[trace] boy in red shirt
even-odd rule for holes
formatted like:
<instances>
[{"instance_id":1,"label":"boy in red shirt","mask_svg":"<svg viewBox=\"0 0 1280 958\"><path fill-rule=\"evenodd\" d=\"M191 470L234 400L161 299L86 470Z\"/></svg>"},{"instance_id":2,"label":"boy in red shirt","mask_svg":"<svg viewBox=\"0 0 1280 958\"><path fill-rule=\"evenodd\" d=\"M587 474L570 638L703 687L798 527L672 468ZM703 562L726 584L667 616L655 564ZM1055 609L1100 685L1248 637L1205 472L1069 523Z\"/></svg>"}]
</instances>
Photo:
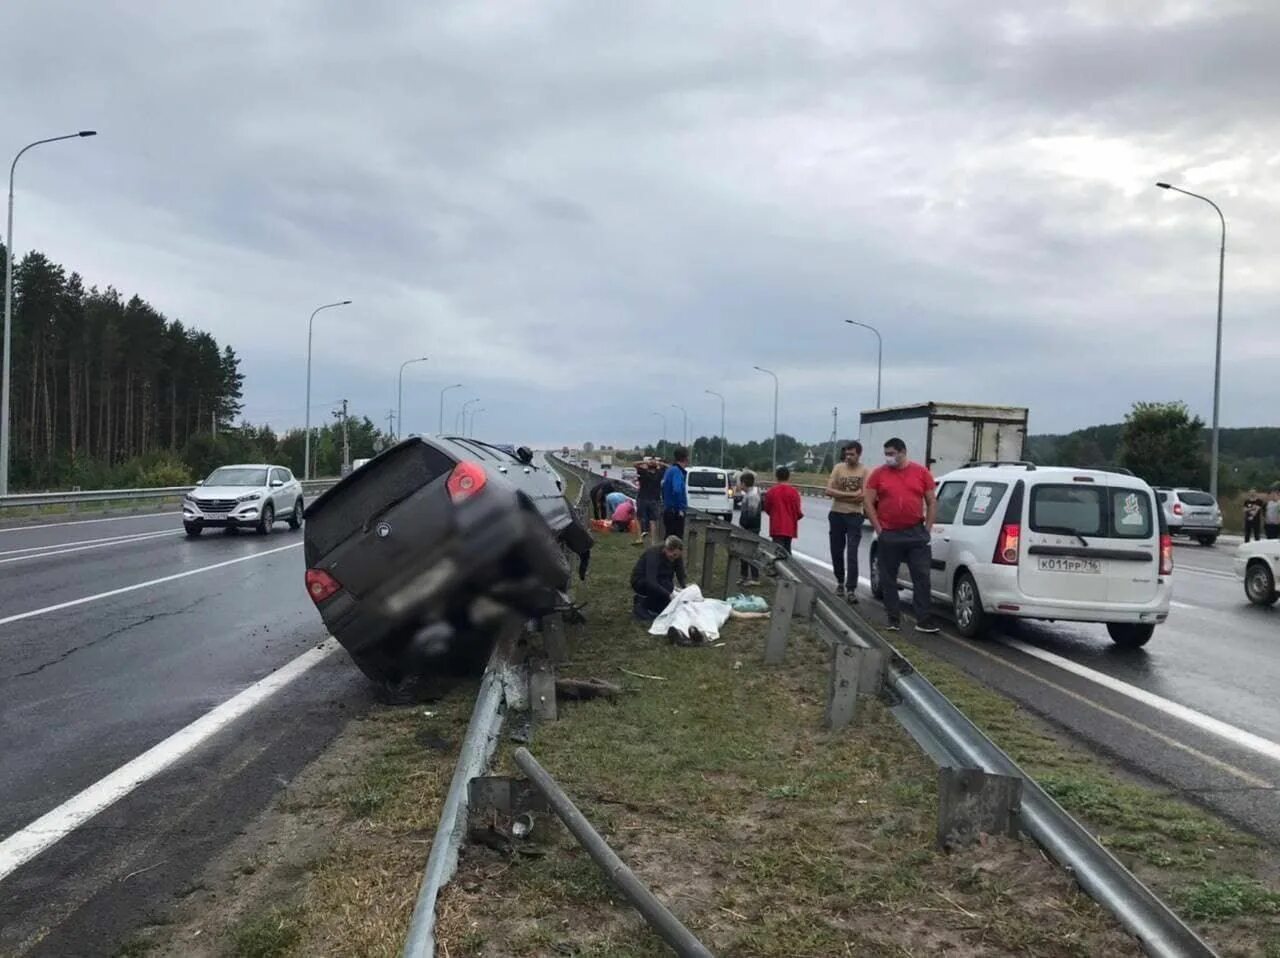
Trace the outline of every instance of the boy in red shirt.
<instances>
[{"instance_id":1,"label":"boy in red shirt","mask_svg":"<svg viewBox=\"0 0 1280 958\"><path fill-rule=\"evenodd\" d=\"M762 502L762 510L769 518L770 539L781 546L789 556L792 550L792 541L798 534L798 522L803 516L800 494L796 488L789 484L790 470L785 466L779 466L774 473L778 483L765 492Z\"/></svg>"},{"instance_id":2,"label":"boy in red shirt","mask_svg":"<svg viewBox=\"0 0 1280 958\"><path fill-rule=\"evenodd\" d=\"M883 601L890 631L901 629L897 576L901 564L905 559L910 573L917 632L936 634L939 630L931 615L931 531L936 515L935 482L928 469L908 459L905 443L900 438L891 438L884 445L885 464L874 470L866 483L865 507L867 515L878 537L878 562Z\"/></svg>"}]
</instances>

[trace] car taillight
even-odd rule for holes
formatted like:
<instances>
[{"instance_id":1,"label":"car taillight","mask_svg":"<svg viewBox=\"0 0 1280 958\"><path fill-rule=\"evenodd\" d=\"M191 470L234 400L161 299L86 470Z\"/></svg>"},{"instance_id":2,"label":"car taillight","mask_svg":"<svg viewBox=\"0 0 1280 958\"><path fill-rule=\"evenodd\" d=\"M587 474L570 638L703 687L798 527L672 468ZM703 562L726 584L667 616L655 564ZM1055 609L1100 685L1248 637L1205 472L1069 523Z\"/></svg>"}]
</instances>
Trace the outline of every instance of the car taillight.
<instances>
[{"instance_id":1,"label":"car taillight","mask_svg":"<svg viewBox=\"0 0 1280 958\"><path fill-rule=\"evenodd\" d=\"M1172 536L1168 534L1162 534L1160 538L1160 564L1159 571L1160 575L1171 575L1174 569Z\"/></svg>"},{"instance_id":2,"label":"car taillight","mask_svg":"<svg viewBox=\"0 0 1280 958\"><path fill-rule=\"evenodd\" d=\"M1173 513L1178 516L1183 516L1183 505L1179 502L1175 502L1172 507Z\"/></svg>"},{"instance_id":3,"label":"car taillight","mask_svg":"<svg viewBox=\"0 0 1280 958\"><path fill-rule=\"evenodd\" d=\"M993 560L994 564L1013 565L1018 564L1019 558L1020 536L1020 526L1016 523L1006 523L1002 528L997 543Z\"/></svg>"},{"instance_id":4,"label":"car taillight","mask_svg":"<svg viewBox=\"0 0 1280 958\"><path fill-rule=\"evenodd\" d=\"M471 462L461 462L453 470L447 482L447 490L454 503L459 503L468 499L483 489L487 481L487 476L482 466Z\"/></svg>"},{"instance_id":5,"label":"car taillight","mask_svg":"<svg viewBox=\"0 0 1280 958\"><path fill-rule=\"evenodd\" d=\"M306 587L309 595L316 604L323 602L342 589L341 585L326 571L319 569L307 569L305 575Z\"/></svg>"}]
</instances>

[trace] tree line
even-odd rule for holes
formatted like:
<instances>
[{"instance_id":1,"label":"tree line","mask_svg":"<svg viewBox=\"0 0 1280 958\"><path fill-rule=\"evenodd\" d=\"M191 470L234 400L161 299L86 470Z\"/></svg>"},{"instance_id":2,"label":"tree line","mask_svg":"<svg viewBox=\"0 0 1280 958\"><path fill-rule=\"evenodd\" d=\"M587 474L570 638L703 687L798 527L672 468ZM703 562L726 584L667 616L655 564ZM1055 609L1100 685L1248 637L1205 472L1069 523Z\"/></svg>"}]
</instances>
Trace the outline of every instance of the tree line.
<instances>
[{"instance_id":1,"label":"tree line","mask_svg":"<svg viewBox=\"0 0 1280 958\"><path fill-rule=\"evenodd\" d=\"M11 486L15 489L159 484L184 472L184 452L195 438L229 428L240 410L242 378L236 353L207 333L167 317L136 294L126 299L115 287L85 287L82 277L32 250L14 268L13 317Z\"/></svg>"},{"instance_id":2,"label":"tree line","mask_svg":"<svg viewBox=\"0 0 1280 958\"><path fill-rule=\"evenodd\" d=\"M33 250L14 265L11 489L38 489L155 487L187 484L228 462L266 462L282 464L303 476L305 433L300 427L278 436L269 426L235 422L241 410L243 378L235 351L206 332L166 316L136 294L127 298L113 287L85 286L83 277ZM318 476L338 476L342 466L342 424L336 411L332 420L312 429L313 472ZM372 457L386 438L367 417L352 416L346 422L351 459Z\"/></svg>"}]
</instances>

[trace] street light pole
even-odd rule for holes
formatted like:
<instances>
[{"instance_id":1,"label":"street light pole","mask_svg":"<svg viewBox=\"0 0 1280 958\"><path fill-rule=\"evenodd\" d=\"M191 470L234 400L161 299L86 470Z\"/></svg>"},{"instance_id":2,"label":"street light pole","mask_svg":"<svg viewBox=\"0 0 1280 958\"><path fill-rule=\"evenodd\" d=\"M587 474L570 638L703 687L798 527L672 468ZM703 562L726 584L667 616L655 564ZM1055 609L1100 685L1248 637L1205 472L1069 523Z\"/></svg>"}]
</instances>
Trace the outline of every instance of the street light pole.
<instances>
[{"instance_id":1,"label":"street light pole","mask_svg":"<svg viewBox=\"0 0 1280 958\"><path fill-rule=\"evenodd\" d=\"M758 366L753 366L756 370L769 375L773 378L775 387L774 394L773 421L773 467L776 474L778 464L777 448L778 438L778 409L779 381L777 375L771 370Z\"/></svg>"},{"instance_id":2,"label":"street light pole","mask_svg":"<svg viewBox=\"0 0 1280 958\"><path fill-rule=\"evenodd\" d=\"M655 411L650 414L657 417L662 421L662 442L664 446L667 444L667 423L665 414Z\"/></svg>"},{"instance_id":3,"label":"street light pole","mask_svg":"<svg viewBox=\"0 0 1280 958\"><path fill-rule=\"evenodd\" d=\"M474 410L471 414L471 419L470 426L466 433L468 437L474 438L475 425L476 417L487 410L484 408Z\"/></svg>"},{"instance_id":4,"label":"street light pole","mask_svg":"<svg viewBox=\"0 0 1280 958\"><path fill-rule=\"evenodd\" d=\"M465 432L467 411L471 404L479 402L479 398L473 398L464 402L455 419L455 433L465 437Z\"/></svg>"},{"instance_id":5,"label":"street light pole","mask_svg":"<svg viewBox=\"0 0 1280 958\"><path fill-rule=\"evenodd\" d=\"M462 384L452 384L441 389L440 396L438 430L438 434L443 436L444 409L445 395L448 391L462 387Z\"/></svg>"},{"instance_id":6,"label":"street light pole","mask_svg":"<svg viewBox=\"0 0 1280 958\"><path fill-rule=\"evenodd\" d=\"M672 403L670 408L675 408L682 412L683 418L682 445L688 446L688 419L687 412L683 407L678 404Z\"/></svg>"},{"instance_id":7,"label":"street light pole","mask_svg":"<svg viewBox=\"0 0 1280 958\"><path fill-rule=\"evenodd\" d=\"M10 419L12 332L13 249L14 183L17 162L26 151L40 145L69 139L95 136L97 131L85 130L76 133L38 140L31 143L19 150L12 161L9 182L6 245L6 266L3 331L3 362L0 389L0 497L9 493L9 471L11 438Z\"/></svg>"},{"instance_id":8,"label":"street light pole","mask_svg":"<svg viewBox=\"0 0 1280 958\"><path fill-rule=\"evenodd\" d=\"M397 436L403 434L403 376L405 367L411 364L428 361L428 357L424 356L405 361L400 367L398 379L398 400L396 421L399 429Z\"/></svg>"},{"instance_id":9,"label":"street light pole","mask_svg":"<svg viewBox=\"0 0 1280 958\"><path fill-rule=\"evenodd\" d=\"M877 360L877 379L876 408L881 408L882 361L882 338L879 330L868 324L847 319L844 321L848 324L866 329L871 331L876 335L878 343Z\"/></svg>"},{"instance_id":10,"label":"street light pole","mask_svg":"<svg viewBox=\"0 0 1280 958\"><path fill-rule=\"evenodd\" d=\"M720 468L724 469L725 459L725 400L723 395L717 392L707 389L705 393L718 397L720 401L721 410L720 433Z\"/></svg>"},{"instance_id":11,"label":"street light pole","mask_svg":"<svg viewBox=\"0 0 1280 958\"><path fill-rule=\"evenodd\" d=\"M306 396L304 454L304 478L311 479L311 461L310 450L311 446L310 415L312 348L312 334L315 317L321 311L351 304L350 299L320 306L315 309L309 318L308 331L306 381Z\"/></svg>"},{"instance_id":12,"label":"street light pole","mask_svg":"<svg viewBox=\"0 0 1280 958\"><path fill-rule=\"evenodd\" d=\"M1216 502L1218 495L1221 371L1223 326L1223 299L1226 229L1225 217L1216 203L1205 196L1185 190L1167 183L1160 182L1155 185L1163 189L1172 190L1201 200L1211 205L1220 218L1221 230L1217 306L1216 338L1211 439L1210 492Z\"/></svg>"}]
</instances>

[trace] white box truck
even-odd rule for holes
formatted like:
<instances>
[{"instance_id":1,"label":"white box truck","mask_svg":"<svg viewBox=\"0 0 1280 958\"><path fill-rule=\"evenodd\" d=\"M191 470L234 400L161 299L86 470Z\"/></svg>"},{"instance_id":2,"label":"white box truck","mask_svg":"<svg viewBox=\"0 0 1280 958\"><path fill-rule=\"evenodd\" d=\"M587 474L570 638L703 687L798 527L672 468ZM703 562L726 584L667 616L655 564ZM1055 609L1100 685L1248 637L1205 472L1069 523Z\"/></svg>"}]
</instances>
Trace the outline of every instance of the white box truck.
<instances>
[{"instance_id":1,"label":"white box truck","mask_svg":"<svg viewBox=\"0 0 1280 958\"><path fill-rule=\"evenodd\" d=\"M872 467L881 462L884 442L893 437L903 439L911 459L924 465L936 476L941 476L969 462L982 461L1017 461L1023 459L1028 422L1028 408L1020 407L932 402L862 411L860 419L860 440L864 448L863 460Z\"/></svg>"}]
</instances>

